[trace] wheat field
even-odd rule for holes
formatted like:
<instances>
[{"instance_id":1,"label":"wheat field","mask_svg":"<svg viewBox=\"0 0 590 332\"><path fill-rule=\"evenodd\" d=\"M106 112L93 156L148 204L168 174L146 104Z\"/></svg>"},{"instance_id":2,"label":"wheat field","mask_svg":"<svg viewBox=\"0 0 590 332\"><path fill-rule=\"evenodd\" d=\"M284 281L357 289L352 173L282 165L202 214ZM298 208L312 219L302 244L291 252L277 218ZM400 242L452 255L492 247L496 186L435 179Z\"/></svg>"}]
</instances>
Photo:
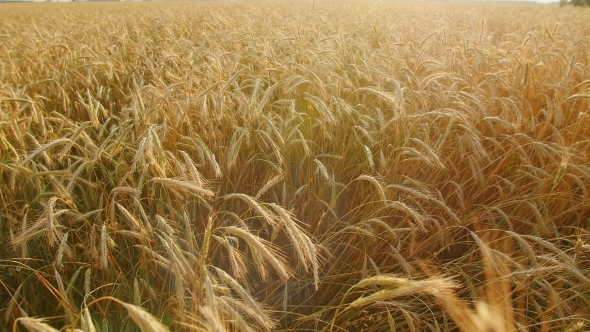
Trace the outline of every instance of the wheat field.
<instances>
[{"instance_id":1,"label":"wheat field","mask_svg":"<svg viewBox=\"0 0 590 332\"><path fill-rule=\"evenodd\" d=\"M590 10L568 7L510 5L317 0L312 2L209 3L205 2L27 4L0 4L0 331L460 331L588 331L590 319Z\"/></svg>"}]
</instances>

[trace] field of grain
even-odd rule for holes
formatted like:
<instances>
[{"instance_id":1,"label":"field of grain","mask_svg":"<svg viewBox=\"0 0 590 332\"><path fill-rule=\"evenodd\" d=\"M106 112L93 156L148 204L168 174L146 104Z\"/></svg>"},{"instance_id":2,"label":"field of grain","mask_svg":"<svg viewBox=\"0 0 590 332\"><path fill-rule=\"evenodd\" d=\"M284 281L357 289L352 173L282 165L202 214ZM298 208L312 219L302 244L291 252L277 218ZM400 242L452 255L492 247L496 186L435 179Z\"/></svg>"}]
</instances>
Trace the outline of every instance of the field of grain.
<instances>
[{"instance_id":1,"label":"field of grain","mask_svg":"<svg viewBox=\"0 0 590 332\"><path fill-rule=\"evenodd\" d=\"M313 11L311 2L205 3L138 3L2 4L0 13L0 331L51 331L73 327L88 331L577 331L590 329L590 11L544 6L316 1Z\"/></svg>"}]
</instances>

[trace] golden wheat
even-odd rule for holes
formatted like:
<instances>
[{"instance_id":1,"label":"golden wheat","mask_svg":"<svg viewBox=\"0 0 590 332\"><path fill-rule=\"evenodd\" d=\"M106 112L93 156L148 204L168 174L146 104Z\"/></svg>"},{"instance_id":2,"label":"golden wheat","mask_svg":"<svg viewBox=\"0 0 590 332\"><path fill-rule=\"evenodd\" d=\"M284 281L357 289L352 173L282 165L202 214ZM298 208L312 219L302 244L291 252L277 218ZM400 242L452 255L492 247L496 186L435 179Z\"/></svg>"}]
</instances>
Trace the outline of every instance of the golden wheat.
<instances>
[{"instance_id":1,"label":"golden wheat","mask_svg":"<svg viewBox=\"0 0 590 332\"><path fill-rule=\"evenodd\" d=\"M579 8L498 4L438 4L362 0L337 2L224 3L152 3L2 4L0 23L0 242L0 311L6 326L41 331L75 328L79 321L83 330L128 330L134 323L143 331L218 331L323 330L342 331L429 330L500 331L527 330L557 331L585 329L590 315L590 239L590 57L590 13Z\"/></svg>"}]
</instances>

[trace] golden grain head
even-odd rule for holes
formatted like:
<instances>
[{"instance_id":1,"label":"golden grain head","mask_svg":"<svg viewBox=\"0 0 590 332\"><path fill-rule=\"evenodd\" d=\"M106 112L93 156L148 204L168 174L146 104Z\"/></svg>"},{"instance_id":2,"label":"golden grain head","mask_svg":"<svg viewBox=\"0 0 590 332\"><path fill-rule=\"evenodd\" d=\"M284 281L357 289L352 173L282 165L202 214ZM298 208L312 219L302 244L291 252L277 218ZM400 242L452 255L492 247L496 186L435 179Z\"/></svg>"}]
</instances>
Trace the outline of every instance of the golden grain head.
<instances>
[{"instance_id":1,"label":"golden grain head","mask_svg":"<svg viewBox=\"0 0 590 332\"><path fill-rule=\"evenodd\" d=\"M149 313L144 309L140 307L131 304L125 303L123 305L127 311L132 320L135 322L142 332L166 332L170 331L166 326L161 323L159 319Z\"/></svg>"},{"instance_id":2,"label":"golden grain head","mask_svg":"<svg viewBox=\"0 0 590 332\"><path fill-rule=\"evenodd\" d=\"M23 317L16 320L21 324L30 332L57 332L60 331L56 329L45 323L46 319L40 318Z\"/></svg>"}]
</instances>

